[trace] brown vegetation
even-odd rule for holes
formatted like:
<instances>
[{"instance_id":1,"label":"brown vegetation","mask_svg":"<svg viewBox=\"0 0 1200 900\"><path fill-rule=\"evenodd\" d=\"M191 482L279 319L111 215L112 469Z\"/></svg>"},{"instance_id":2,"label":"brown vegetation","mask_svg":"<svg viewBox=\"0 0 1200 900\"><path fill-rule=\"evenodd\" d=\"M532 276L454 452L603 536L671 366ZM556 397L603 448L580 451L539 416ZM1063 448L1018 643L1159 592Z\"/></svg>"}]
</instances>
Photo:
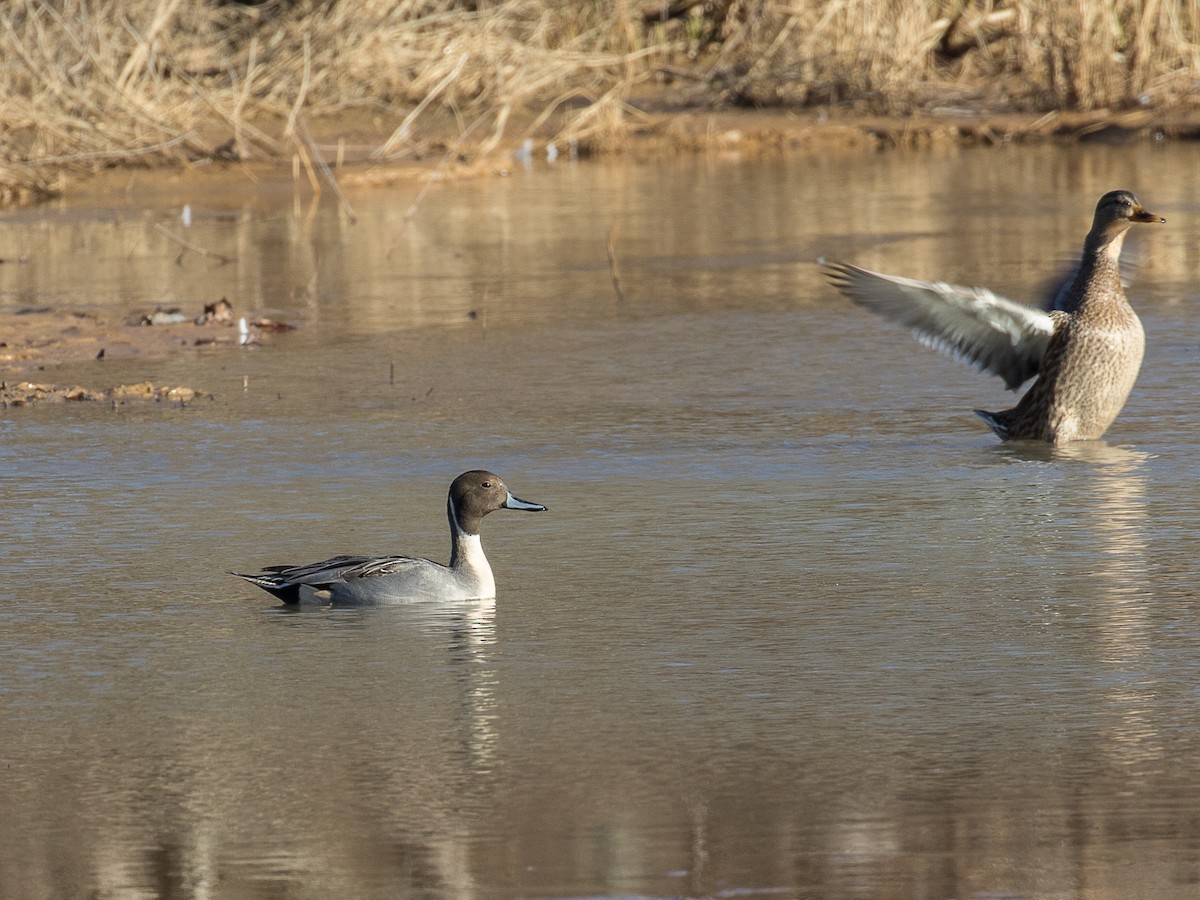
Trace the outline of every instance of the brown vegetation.
<instances>
[{"instance_id":1,"label":"brown vegetation","mask_svg":"<svg viewBox=\"0 0 1200 900\"><path fill-rule=\"evenodd\" d=\"M1192 95L1200 72L1200 6L1175 0L628 0L267 0L263 2L159 0L8 0L0 24L0 197L10 201L54 190L62 173L115 165L176 163L216 159L294 159L310 169L351 155L386 160L458 154L482 155L528 136L594 151L619 146L650 109L782 106L885 115L947 111L1000 112L1179 107ZM319 146L313 135L338 142Z\"/></svg>"}]
</instances>

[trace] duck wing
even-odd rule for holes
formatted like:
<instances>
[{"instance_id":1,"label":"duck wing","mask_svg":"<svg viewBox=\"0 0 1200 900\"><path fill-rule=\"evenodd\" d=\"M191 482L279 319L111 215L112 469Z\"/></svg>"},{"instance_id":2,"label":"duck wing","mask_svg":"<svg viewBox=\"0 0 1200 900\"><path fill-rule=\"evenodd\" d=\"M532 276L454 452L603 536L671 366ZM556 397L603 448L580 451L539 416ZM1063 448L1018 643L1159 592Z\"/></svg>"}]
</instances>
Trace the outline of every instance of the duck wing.
<instances>
[{"instance_id":1,"label":"duck wing","mask_svg":"<svg viewBox=\"0 0 1200 900\"><path fill-rule=\"evenodd\" d=\"M340 555L315 563L296 566L286 565L265 566L263 577L272 579L281 584L297 585L302 584L315 585L326 584L339 579L347 572L359 566L370 562L373 558L368 556Z\"/></svg>"},{"instance_id":2,"label":"duck wing","mask_svg":"<svg viewBox=\"0 0 1200 900\"><path fill-rule=\"evenodd\" d=\"M347 581L357 579L383 576L406 572L436 564L425 558L406 556L388 556L382 557L365 558L360 564L344 570L340 574L341 579Z\"/></svg>"},{"instance_id":3,"label":"duck wing","mask_svg":"<svg viewBox=\"0 0 1200 900\"><path fill-rule=\"evenodd\" d=\"M316 563L295 566L291 565L276 565L265 567L261 573L255 574L231 573L265 590L287 603L294 604L300 602L300 590L302 586L318 589L341 580L347 572L372 561L373 557L341 555Z\"/></svg>"},{"instance_id":4,"label":"duck wing","mask_svg":"<svg viewBox=\"0 0 1200 900\"><path fill-rule=\"evenodd\" d=\"M828 263L823 270L829 281L856 304L910 328L921 342L1002 378L1009 389L1015 389L1038 373L1055 326L1055 320L1048 312L1009 300L984 288L964 287L882 274L844 263Z\"/></svg>"}]
</instances>

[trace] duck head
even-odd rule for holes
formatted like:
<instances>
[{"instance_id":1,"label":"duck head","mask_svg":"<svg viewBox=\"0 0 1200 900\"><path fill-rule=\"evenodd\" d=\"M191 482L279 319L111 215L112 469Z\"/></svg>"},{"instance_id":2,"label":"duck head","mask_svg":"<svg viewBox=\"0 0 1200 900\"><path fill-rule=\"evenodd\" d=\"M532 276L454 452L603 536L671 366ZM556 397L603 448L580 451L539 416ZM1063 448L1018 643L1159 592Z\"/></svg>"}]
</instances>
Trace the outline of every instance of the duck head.
<instances>
[{"instance_id":1,"label":"duck head","mask_svg":"<svg viewBox=\"0 0 1200 900\"><path fill-rule=\"evenodd\" d=\"M519 499L512 494L499 476L484 470L471 470L458 476L451 484L448 499L451 522L465 534L478 534L482 518L490 512L500 509L513 509L529 511L544 511L547 507Z\"/></svg>"},{"instance_id":2,"label":"duck head","mask_svg":"<svg viewBox=\"0 0 1200 900\"><path fill-rule=\"evenodd\" d=\"M1119 253L1123 238L1132 223L1165 223L1165 219L1146 210L1132 193L1126 190L1116 190L1108 193L1101 197L1097 205L1092 228L1085 245L1098 249L1108 247L1111 254Z\"/></svg>"}]
</instances>

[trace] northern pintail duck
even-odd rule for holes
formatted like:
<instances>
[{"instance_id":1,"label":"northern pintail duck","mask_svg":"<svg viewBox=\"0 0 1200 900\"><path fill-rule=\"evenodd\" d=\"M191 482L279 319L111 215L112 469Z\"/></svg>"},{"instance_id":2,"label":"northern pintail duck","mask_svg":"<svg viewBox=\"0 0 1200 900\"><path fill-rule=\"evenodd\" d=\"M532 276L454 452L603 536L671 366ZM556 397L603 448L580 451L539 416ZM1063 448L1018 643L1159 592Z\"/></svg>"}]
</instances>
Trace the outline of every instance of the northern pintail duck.
<instances>
[{"instance_id":1,"label":"northern pintail duck","mask_svg":"<svg viewBox=\"0 0 1200 900\"><path fill-rule=\"evenodd\" d=\"M260 574L231 573L260 587L286 603L315 602L357 606L392 605L415 601L452 602L495 598L495 581L481 544L480 531L482 517L500 508L543 512L547 507L516 498L497 475L479 469L460 474L450 485L447 504L452 541L450 565L443 565L424 558L405 556L337 556L318 563L298 566L269 566Z\"/></svg>"},{"instance_id":2,"label":"northern pintail duck","mask_svg":"<svg viewBox=\"0 0 1200 900\"><path fill-rule=\"evenodd\" d=\"M983 288L962 287L881 274L843 263L829 263L824 270L830 281L855 303L910 327L923 342L1001 377L1013 391L1031 377L1038 377L1014 408L998 412L974 410L1003 440L1040 440L1055 444L1100 438L1121 411L1137 377L1145 350L1142 324L1124 296L1118 258L1131 223L1161 223L1167 220L1145 210L1131 192L1120 190L1105 194L1099 201L1078 269L1063 299L1049 312L1006 299Z\"/></svg>"}]
</instances>

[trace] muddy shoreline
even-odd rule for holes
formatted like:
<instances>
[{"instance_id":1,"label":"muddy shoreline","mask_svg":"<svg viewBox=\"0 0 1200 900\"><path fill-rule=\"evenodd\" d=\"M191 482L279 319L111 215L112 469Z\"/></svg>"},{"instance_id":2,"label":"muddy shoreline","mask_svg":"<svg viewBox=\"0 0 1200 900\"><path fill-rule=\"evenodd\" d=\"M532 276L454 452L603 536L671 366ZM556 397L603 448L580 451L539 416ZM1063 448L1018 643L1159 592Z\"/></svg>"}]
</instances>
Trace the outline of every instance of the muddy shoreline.
<instances>
[{"instance_id":1,"label":"muddy shoreline","mask_svg":"<svg viewBox=\"0 0 1200 900\"><path fill-rule=\"evenodd\" d=\"M1053 142L1193 140L1200 137L1200 115L1167 116L1148 111L989 116L954 112L894 119L866 117L833 118L816 112L729 110L716 112L699 110L647 116L619 145L608 148L601 157L638 161L678 154L713 153L751 160L762 155L903 152L952 152L965 147ZM239 312L222 320L196 324L188 311L170 324L139 324L94 310L27 306L0 309L0 402L9 405L51 399L113 400L112 390L98 370L94 385L54 385L47 373L60 366L100 359L156 359L187 352L221 352L247 340L237 329ZM505 176L524 159L545 159L546 138L524 137L479 160L448 138L430 143L430 151L405 162L370 162L368 149L378 137L360 122L330 122L316 138L323 148L337 147L336 157L330 153L331 174L339 189L358 190L394 183ZM66 196L99 199L127 190L133 180L174 181L296 178L312 189L310 177L292 161L263 159L160 170L111 169L66 185ZM5 248L1 266L24 265L22 248ZM155 391L130 394L156 399ZM252 329L249 340L259 340L258 329Z\"/></svg>"}]
</instances>

